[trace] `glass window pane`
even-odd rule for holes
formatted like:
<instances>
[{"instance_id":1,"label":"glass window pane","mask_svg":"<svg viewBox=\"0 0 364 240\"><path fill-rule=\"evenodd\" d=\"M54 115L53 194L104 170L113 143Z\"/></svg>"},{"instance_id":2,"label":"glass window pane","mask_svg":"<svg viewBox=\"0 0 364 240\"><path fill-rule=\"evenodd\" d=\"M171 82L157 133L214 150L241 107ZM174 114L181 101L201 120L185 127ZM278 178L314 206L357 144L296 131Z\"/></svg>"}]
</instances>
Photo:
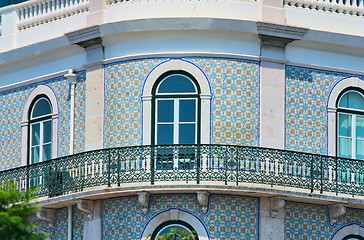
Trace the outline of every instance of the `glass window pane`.
<instances>
[{"instance_id":1,"label":"glass window pane","mask_svg":"<svg viewBox=\"0 0 364 240\"><path fill-rule=\"evenodd\" d=\"M352 116L343 114L339 114L339 136L344 136L351 137L351 132Z\"/></svg>"},{"instance_id":2,"label":"glass window pane","mask_svg":"<svg viewBox=\"0 0 364 240\"><path fill-rule=\"evenodd\" d=\"M364 140L357 140L356 143L357 144L356 147L356 159L364 160Z\"/></svg>"},{"instance_id":3,"label":"glass window pane","mask_svg":"<svg viewBox=\"0 0 364 240\"><path fill-rule=\"evenodd\" d=\"M195 124L180 124L179 127L179 144L195 144Z\"/></svg>"},{"instance_id":4,"label":"glass window pane","mask_svg":"<svg viewBox=\"0 0 364 240\"><path fill-rule=\"evenodd\" d=\"M43 146L43 161L50 160L51 158L51 144L47 144Z\"/></svg>"},{"instance_id":5,"label":"glass window pane","mask_svg":"<svg viewBox=\"0 0 364 240\"><path fill-rule=\"evenodd\" d=\"M31 118L34 118L50 114L52 113L50 104L48 100L44 98L42 98L38 100L33 108L33 109L32 113Z\"/></svg>"},{"instance_id":6,"label":"glass window pane","mask_svg":"<svg viewBox=\"0 0 364 240\"><path fill-rule=\"evenodd\" d=\"M174 120L174 101L172 100L159 100L157 101L158 105L157 107L158 109L157 122L173 122Z\"/></svg>"},{"instance_id":7,"label":"glass window pane","mask_svg":"<svg viewBox=\"0 0 364 240\"><path fill-rule=\"evenodd\" d=\"M40 162L39 161L39 153L40 147L38 146L39 147L35 147L31 148L31 160L32 160L31 162L32 164Z\"/></svg>"},{"instance_id":8,"label":"glass window pane","mask_svg":"<svg viewBox=\"0 0 364 240\"><path fill-rule=\"evenodd\" d=\"M196 100L180 100L179 103L179 121L182 122L195 122L196 120Z\"/></svg>"},{"instance_id":9,"label":"glass window pane","mask_svg":"<svg viewBox=\"0 0 364 240\"><path fill-rule=\"evenodd\" d=\"M52 123L51 121L47 121L43 123L43 128L44 126L43 133L43 143L46 143L51 142L52 136Z\"/></svg>"},{"instance_id":10,"label":"glass window pane","mask_svg":"<svg viewBox=\"0 0 364 240\"><path fill-rule=\"evenodd\" d=\"M193 83L190 79L185 76L179 74L175 74L169 76L161 82L161 83L158 88L158 93L196 93L195 85Z\"/></svg>"},{"instance_id":11,"label":"glass window pane","mask_svg":"<svg viewBox=\"0 0 364 240\"><path fill-rule=\"evenodd\" d=\"M356 119L356 137L359 138L364 139L364 117L357 116Z\"/></svg>"},{"instance_id":12,"label":"glass window pane","mask_svg":"<svg viewBox=\"0 0 364 240\"><path fill-rule=\"evenodd\" d=\"M352 156L351 152L352 150L352 140L349 138L339 138L339 157L351 158Z\"/></svg>"},{"instance_id":13,"label":"glass window pane","mask_svg":"<svg viewBox=\"0 0 364 240\"><path fill-rule=\"evenodd\" d=\"M40 124L38 123L36 124L31 125L31 134L32 144L31 144L32 146L39 145L40 143Z\"/></svg>"},{"instance_id":14,"label":"glass window pane","mask_svg":"<svg viewBox=\"0 0 364 240\"><path fill-rule=\"evenodd\" d=\"M362 95L357 92L350 91L350 92L345 93L340 100L339 104L339 108L340 107L355 109L360 110L364 110L364 99Z\"/></svg>"},{"instance_id":15,"label":"glass window pane","mask_svg":"<svg viewBox=\"0 0 364 240\"><path fill-rule=\"evenodd\" d=\"M173 124L158 124L157 127L157 145L172 144L173 144Z\"/></svg>"}]
</instances>

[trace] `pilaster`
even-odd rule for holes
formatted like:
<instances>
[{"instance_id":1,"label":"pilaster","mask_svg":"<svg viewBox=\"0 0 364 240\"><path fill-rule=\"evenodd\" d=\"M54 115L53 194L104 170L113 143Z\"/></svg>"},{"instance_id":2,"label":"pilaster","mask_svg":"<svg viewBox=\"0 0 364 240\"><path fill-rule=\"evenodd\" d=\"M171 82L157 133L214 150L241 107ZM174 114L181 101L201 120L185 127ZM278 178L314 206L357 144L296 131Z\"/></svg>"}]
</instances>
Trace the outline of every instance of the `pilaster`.
<instances>
[{"instance_id":1,"label":"pilaster","mask_svg":"<svg viewBox=\"0 0 364 240\"><path fill-rule=\"evenodd\" d=\"M269 198L265 197L261 197L260 200L260 223L259 221L260 227L260 239L271 240L280 240L285 239L284 234L284 207L280 204L283 200L274 198L274 199ZM278 208L275 206L281 206Z\"/></svg>"},{"instance_id":2,"label":"pilaster","mask_svg":"<svg viewBox=\"0 0 364 240\"><path fill-rule=\"evenodd\" d=\"M85 129L85 150L91 150L103 148L103 130L104 96L104 68L103 64L104 56L104 49L99 26L95 26L67 34L66 34L71 44L76 44L84 48L86 52L86 98Z\"/></svg>"},{"instance_id":3,"label":"pilaster","mask_svg":"<svg viewBox=\"0 0 364 240\"><path fill-rule=\"evenodd\" d=\"M258 22L257 25L258 34L261 40L261 46L260 59L261 59L260 70L260 146L280 149L284 149L285 131L284 127L285 123L285 62L286 64L285 51L286 47L290 42L301 39L305 33L306 29L292 27L281 25Z\"/></svg>"}]
</instances>

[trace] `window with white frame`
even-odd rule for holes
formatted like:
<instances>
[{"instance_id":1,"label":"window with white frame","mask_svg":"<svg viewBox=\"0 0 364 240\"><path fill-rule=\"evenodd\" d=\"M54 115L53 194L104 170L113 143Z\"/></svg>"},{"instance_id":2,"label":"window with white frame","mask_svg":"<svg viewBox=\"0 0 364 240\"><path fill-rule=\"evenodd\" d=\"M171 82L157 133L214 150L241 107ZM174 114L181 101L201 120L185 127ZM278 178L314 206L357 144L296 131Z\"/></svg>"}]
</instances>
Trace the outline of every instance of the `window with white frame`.
<instances>
[{"instance_id":1,"label":"window with white frame","mask_svg":"<svg viewBox=\"0 0 364 240\"><path fill-rule=\"evenodd\" d=\"M344 92L339 99L337 106L337 128L338 126L337 135L337 156L341 157L364 160L364 96L362 92L353 89Z\"/></svg>"},{"instance_id":2,"label":"window with white frame","mask_svg":"<svg viewBox=\"0 0 364 240\"><path fill-rule=\"evenodd\" d=\"M199 99L199 89L192 77L181 73L170 73L166 76L162 77L160 81L158 81L154 91L154 134L152 134L152 143L155 145L183 144L195 144L199 142L199 110L200 106Z\"/></svg>"},{"instance_id":3,"label":"window with white frame","mask_svg":"<svg viewBox=\"0 0 364 240\"><path fill-rule=\"evenodd\" d=\"M48 98L44 96L40 96L34 101L29 113L29 163L32 164L52 159L52 107L50 102Z\"/></svg>"}]
</instances>

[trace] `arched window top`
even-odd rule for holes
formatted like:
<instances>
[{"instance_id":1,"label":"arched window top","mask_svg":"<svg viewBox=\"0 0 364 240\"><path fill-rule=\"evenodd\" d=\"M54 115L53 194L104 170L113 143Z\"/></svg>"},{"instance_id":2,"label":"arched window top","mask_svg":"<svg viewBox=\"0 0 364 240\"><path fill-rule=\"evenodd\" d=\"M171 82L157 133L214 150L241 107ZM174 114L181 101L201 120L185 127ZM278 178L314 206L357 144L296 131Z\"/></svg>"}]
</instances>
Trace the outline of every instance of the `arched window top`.
<instances>
[{"instance_id":1,"label":"arched window top","mask_svg":"<svg viewBox=\"0 0 364 240\"><path fill-rule=\"evenodd\" d=\"M197 94L197 90L195 85L193 81L187 76L182 74L171 74L164 78L159 84L157 88L157 94L169 94L173 93L173 94L177 93L186 94Z\"/></svg>"},{"instance_id":2,"label":"arched window top","mask_svg":"<svg viewBox=\"0 0 364 240\"><path fill-rule=\"evenodd\" d=\"M360 93L356 91L349 91L342 95L342 96L339 101L338 107L340 108L344 108L356 110L364 111L364 96Z\"/></svg>"},{"instance_id":3,"label":"arched window top","mask_svg":"<svg viewBox=\"0 0 364 240\"><path fill-rule=\"evenodd\" d=\"M34 104L31 114L30 119L33 119L46 116L52 113L52 108L50 103L48 99L44 97L40 97Z\"/></svg>"}]
</instances>

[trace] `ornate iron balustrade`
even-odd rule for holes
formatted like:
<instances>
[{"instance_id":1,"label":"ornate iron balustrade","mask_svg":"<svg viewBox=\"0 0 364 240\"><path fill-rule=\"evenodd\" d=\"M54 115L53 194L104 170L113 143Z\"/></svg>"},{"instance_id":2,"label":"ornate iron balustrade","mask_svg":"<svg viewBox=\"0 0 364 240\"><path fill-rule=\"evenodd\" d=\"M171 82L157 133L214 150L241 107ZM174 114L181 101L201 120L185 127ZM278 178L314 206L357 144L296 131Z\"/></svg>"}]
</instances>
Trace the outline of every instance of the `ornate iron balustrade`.
<instances>
[{"instance_id":1,"label":"ornate iron balustrade","mask_svg":"<svg viewBox=\"0 0 364 240\"><path fill-rule=\"evenodd\" d=\"M164 146L141 146L106 149L91 151L60 158L32 165L21 167L0 172L0 183L13 179L20 190L32 188L40 188L39 196L56 196L75 191L82 191L88 187L120 185L124 183L134 183L141 182L153 184L164 181L181 181L199 183L210 181L218 181L224 184L256 183L274 186L283 186L313 190L364 196L364 161L304 153L255 147L216 145L166 145Z\"/></svg>"}]
</instances>

